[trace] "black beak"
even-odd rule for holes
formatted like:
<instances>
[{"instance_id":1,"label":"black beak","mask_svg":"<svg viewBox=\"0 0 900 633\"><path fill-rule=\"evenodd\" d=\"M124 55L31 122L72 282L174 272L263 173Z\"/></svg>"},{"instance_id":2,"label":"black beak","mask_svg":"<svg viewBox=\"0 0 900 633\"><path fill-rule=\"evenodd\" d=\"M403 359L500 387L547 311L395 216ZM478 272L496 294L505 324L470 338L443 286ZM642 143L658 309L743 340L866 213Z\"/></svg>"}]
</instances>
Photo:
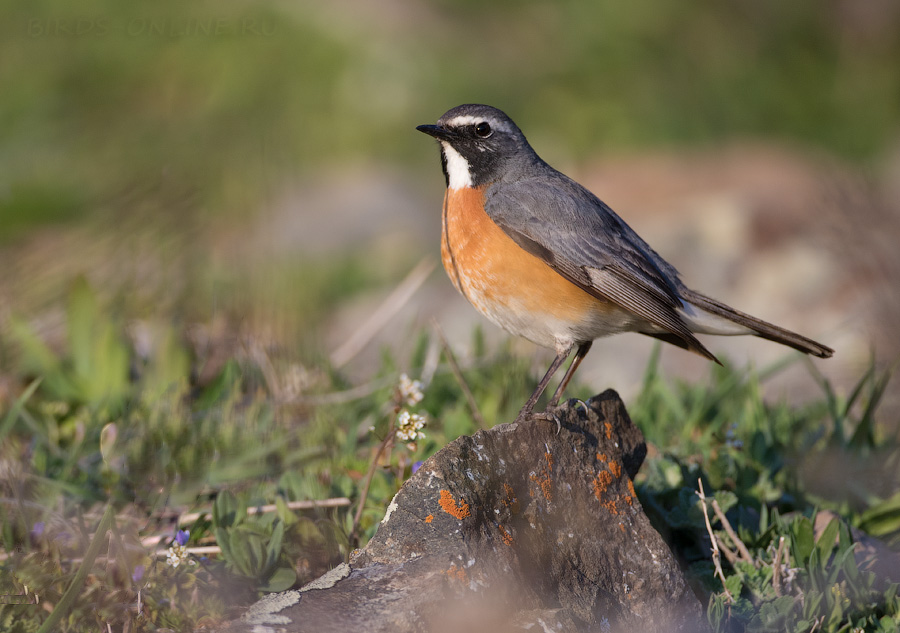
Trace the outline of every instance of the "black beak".
<instances>
[{"instance_id":1,"label":"black beak","mask_svg":"<svg viewBox=\"0 0 900 633\"><path fill-rule=\"evenodd\" d=\"M456 137L456 133L446 128L436 125L420 125L415 128L419 131L429 135L439 140L450 141Z\"/></svg>"}]
</instances>

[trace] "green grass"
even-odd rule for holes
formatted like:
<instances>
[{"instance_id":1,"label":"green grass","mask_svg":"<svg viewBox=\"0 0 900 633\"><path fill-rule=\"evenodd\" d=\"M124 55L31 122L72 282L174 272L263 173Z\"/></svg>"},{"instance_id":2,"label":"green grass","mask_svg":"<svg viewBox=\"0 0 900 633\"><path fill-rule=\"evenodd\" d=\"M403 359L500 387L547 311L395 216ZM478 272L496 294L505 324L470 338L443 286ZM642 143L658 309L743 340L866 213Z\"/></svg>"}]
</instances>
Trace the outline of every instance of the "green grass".
<instances>
[{"instance_id":1,"label":"green grass","mask_svg":"<svg viewBox=\"0 0 900 633\"><path fill-rule=\"evenodd\" d=\"M647 513L680 558L699 594L708 596L708 617L715 631L896 631L900 625L900 604L896 584L887 583L870 569L876 560L854 561L851 526L882 538L896 549L900 544L900 471L895 467L900 454L900 443L877 425L875 414L891 374L869 370L846 398L838 397L823 379L823 398L799 408L762 400L759 382L776 379L784 364L756 374L725 367L714 367L709 385L667 384L656 372L655 358L647 372L642 393L630 412L655 450L638 477L638 492ZM723 514L720 518L707 508L718 540L733 552L746 554L729 556L719 579L714 574L709 534L698 493L701 483L710 498L716 500ZM812 521L817 513L827 509L839 515L816 539ZM870 482L854 474L852 466L866 461L876 466Z\"/></svg>"},{"instance_id":2,"label":"green grass","mask_svg":"<svg viewBox=\"0 0 900 633\"><path fill-rule=\"evenodd\" d=\"M478 430L457 377L444 362L431 367L421 401L398 389L400 373L420 376L431 348L442 343L435 332L422 332L409 359L384 356L380 373L368 385L351 385L337 372L306 367L306 379L298 381L299 363L265 363L251 353L229 358L205 381L199 380L198 353L174 327L155 336L151 348L137 355L120 320L104 308L84 280L72 284L66 309L67 341L61 349L51 349L20 319L6 334L4 377L18 386L0 414L0 591L24 602L39 600L50 612L33 604L0 604L0 629L31 632L41 625L68 632L129 625L132 631L189 630L229 620L260 595L310 581L371 537L390 499L418 462L461 434ZM897 630L900 612L895 586L886 586L852 561L849 526L862 529L897 547L900 536L896 439L882 435L877 410L888 376L869 371L847 397L837 396L824 380L821 399L800 407L764 401L760 383L778 379L780 367L757 373L715 366L707 383L674 385L658 374L654 358L630 411L652 448L636 484L643 505L684 566L717 631L792 631ZM531 388L527 365L504 350L487 351L477 332L462 371L487 426L512 419ZM884 465L878 474L880 485L864 490L825 486L809 475L822 457L842 467L863 460ZM736 541L724 531L726 521L747 549L745 560L722 561L725 582L714 575L709 538L698 497L698 480L723 513L724 521L708 510L721 547L738 552ZM409 444L393 440L401 411L428 415L424 438ZM827 508L844 518L816 540L810 519ZM181 528L185 547L219 547L189 555L173 539ZM330 507L309 507L295 502L330 499ZM777 555L782 579L772 578ZM274 510L260 513L254 509L271 504Z\"/></svg>"}]
</instances>

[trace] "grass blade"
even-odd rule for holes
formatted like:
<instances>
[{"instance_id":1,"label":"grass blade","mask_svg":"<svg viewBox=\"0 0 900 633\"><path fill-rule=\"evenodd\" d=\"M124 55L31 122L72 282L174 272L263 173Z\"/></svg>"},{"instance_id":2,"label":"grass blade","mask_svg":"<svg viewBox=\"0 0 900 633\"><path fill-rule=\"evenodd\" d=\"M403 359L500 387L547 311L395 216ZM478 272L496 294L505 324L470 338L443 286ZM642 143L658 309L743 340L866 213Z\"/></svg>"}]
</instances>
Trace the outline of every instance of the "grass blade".
<instances>
[{"instance_id":1,"label":"grass blade","mask_svg":"<svg viewBox=\"0 0 900 633\"><path fill-rule=\"evenodd\" d=\"M11 429L16 420L20 415L26 402L29 400L41 382L43 378L38 378L32 381L6 414L0 424L0 445Z\"/></svg>"},{"instance_id":2,"label":"grass blade","mask_svg":"<svg viewBox=\"0 0 900 633\"><path fill-rule=\"evenodd\" d=\"M89 546L82 562L71 584L53 610L48 618L38 630L37 633L48 633L55 630L60 621L68 612L78 596L101 548L106 540L105 535L112 525L115 515L113 505L108 504L93 538Z\"/></svg>"}]
</instances>

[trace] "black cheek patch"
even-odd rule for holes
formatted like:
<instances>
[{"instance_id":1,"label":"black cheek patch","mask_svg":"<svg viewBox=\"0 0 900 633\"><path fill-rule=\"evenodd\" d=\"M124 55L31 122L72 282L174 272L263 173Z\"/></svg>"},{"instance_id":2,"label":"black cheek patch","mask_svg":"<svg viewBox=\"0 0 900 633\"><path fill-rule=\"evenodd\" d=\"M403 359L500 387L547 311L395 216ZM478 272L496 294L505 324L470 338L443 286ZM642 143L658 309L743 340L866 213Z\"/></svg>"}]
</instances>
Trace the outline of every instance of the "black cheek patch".
<instances>
[{"instance_id":1,"label":"black cheek patch","mask_svg":"<svg viewBox=\"0 0 900 633\"><path fill-rule=\"evenodd\" d=\"M443 174L445 178L445 186L449 188L449 175L447 167L447 161L445 153L442 148L440 152L441 167Z\"/></svg>"}]
</instances>

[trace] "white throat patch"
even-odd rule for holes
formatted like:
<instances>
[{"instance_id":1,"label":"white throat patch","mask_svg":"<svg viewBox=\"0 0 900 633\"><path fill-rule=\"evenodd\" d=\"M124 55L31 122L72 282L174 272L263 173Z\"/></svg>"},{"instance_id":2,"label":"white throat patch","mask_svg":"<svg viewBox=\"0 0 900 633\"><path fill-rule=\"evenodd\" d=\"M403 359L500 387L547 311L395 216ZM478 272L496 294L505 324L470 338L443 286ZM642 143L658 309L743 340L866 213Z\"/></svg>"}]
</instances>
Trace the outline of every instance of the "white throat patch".
<instances>
[{"instance_id":1,"label":"white throat patch","mask_svg":"<svg viewBox=\"0 0 900 633\"><path fill-rule=\"evenodd\" d=\"M473 184L468 161L447 142L442 141L441 144L446 161L446 166L448 178L448 188L453 190L469 187Z\"/></svg>"}]
</instances>

